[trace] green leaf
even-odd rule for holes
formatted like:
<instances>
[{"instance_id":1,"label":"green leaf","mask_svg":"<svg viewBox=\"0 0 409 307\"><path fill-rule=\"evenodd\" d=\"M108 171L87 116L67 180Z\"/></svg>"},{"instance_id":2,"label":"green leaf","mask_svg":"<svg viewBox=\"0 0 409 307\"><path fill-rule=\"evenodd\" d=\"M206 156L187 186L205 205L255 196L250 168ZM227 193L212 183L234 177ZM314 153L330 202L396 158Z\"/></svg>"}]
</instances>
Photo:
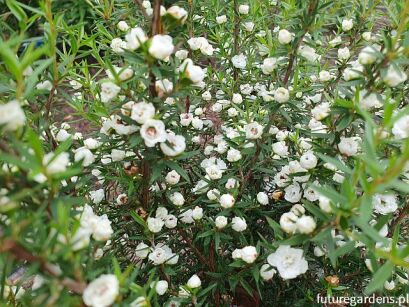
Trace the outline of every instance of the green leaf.
<instances>
[{"instance_id":1,"label":"green leaf","mask_svg":"<svg viewBox=\"0 0 409 307\"><path fill-rule=\"evenodd\" d=\"M332 164L340 170L347 174L351 174L352 172L352 170L346 165L338 159L317 152L316 155L325 162Z\"/></svg>"},{"instance_id":2,"label":"green leaf","mask_svg":"<svg viewBox=\"0 0 409 307\"><path fill-rule=\"evenodd\" d=\"M21 79L22 75L22 68L21 70L20 64L16 55L4 41L0 39L0 56L3 60L8 70L13 74L16 79Z\"/></svg>"},{"instance_id":3,"label":"green leaf","mask_svg":"<svg viewBox=\"0 0 409 307\"><path fill-rule=\"evenodd\" d=\"M270 227L273 229L275 238L278 239L282 239L283 237L283 233L280 226L277 222L270 218L271 217L266 216L266 219Z\"/></svg>"},{"instance_id":4,"label":"green leaf","mask_svg":"<svg viewBox=\"0 0 409 307\"><path fill-rule=\"evenodd\" d=\"M17 20L21 22L27 20L27 16L24 10L21 8L20 3L14 0L6 0L6 4L12 13L17 19Z\"/></svg>"},{"instance_id":5,"label":"green leaf","mask_svg":"<svg viewBox=\"0 0 409 307\"><path fill-rule=\"evenodd\" d=\"M306 200L303 200L304 207L316 217L321 220L324 221L328 221L329 219L329 217L323 213L321 209L317 206L313 204Z\"/></svg>"},{"instance_id":6,"label":"green leaf","mask_svg":"<svg viewBox=\"0 0 409 307\"><path fill-rule=\"evenodd\" d=\"M366 294L371 294L377 290L378 290L382 289L385 281L391 276L394 266L392 262L391 261L387 261L381 268L377 270L373 277L371 281L366 288L365 291Z\"/></svg>"},{"instance_id":7,"label":"green leaf","mask_svg":"<svg viewBox=\"0 0 409 307\"><path fill-rule=\"evenodd\" d=\"M280 242L277 242L277 244L282 245L298 245L305 242L308 238L308 236L303 234L297 234L288 239L284 240Z\"/></svg>"},{"instance_id":8,"label":"green leaf","mask_svg":"<svg viewBox=\"0 0 409 307\"><path fill-rule=\"evenodd\" d=\"M347 202L348 201L345 196L344 196L340 194L332 188L328 186L320 186L312 185L311 187L320 194L328 198L335 204L343 204Z\"/></svg>"}]
</instances>

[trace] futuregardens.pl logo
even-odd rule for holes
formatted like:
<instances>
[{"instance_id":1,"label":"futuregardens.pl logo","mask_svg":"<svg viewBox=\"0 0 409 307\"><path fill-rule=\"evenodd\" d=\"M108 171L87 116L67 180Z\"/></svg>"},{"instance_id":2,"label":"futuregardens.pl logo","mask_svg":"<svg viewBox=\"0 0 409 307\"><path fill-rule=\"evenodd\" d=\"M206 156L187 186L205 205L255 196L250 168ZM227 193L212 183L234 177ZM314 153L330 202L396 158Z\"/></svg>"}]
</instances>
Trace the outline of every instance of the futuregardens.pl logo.
<instances>
[{"instance_id":1,"label":"futuregardens.pl logo","mask_svg":"<svg viewBox=\"0 0 409 307\"><path fill-rule=\"evenodd\" d=\"M401 306L405 304L409 303L409 293L405 296L396 296L398 297L390 296L377 296L373 295L369 296L349 296L351 297L343 296L334 297L324 296L318 294L316 298L317 303L325 305L330 304L338 304L350 306L355 306L363 304L379 304L382 306L390 304Z\"/></svg>"}]
</instances>

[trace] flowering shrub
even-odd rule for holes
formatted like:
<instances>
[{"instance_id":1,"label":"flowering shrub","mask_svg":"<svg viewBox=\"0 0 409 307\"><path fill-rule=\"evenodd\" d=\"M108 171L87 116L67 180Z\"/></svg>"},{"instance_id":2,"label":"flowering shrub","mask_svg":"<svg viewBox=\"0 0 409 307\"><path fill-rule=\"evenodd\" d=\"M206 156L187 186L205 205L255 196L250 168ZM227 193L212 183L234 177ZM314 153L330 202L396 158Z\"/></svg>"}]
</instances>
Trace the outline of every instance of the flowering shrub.
<instances>
[{"instance_id":1,"label":"flowering shrub","mask_svg":"<svg viewBox=\"0 0 409 307\"><path fill-rule=\"evenodd\" d=\"M75 8L76 3L42 0L38 3L7 0L1 2L0 79L1 179L0 201L1 299L11 305L116 306L231 306L313 304L316 296L405 295L408 291L409 248L408 243L409 144L408 72L409 56L409 0L378 1L284 0L243 1L181 1L174 3L155 1L83 1Z\"/></svg>"}]
</instances>

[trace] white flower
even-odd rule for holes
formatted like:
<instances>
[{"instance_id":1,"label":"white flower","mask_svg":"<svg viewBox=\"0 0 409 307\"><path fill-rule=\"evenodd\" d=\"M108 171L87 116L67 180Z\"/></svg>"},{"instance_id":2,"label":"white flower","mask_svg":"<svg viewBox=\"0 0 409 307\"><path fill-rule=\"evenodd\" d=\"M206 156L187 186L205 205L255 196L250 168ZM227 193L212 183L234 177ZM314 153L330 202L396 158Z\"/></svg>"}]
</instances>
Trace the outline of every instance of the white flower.
<instances>
[{"instance_id":1,"label":"white flower","mask_svg":"<svg viewBox=\"0 0 409 307\"><path fill-rule=\"evenodd\" d=\"M235 162L239 161L242 157L240 151L233 148L232 148L228 150L227 155L227 160L230 162Z\"/></svg>"},{"instance_id":2,"label":"white flower","mask_svg":"<svg viewBox=\"0 0 409 307\"><path fill-rule=\"evenodd\" d=\"M17 100L13 100L5 104L0 105L0 128L10 131L14 131L23 126L26 119L25 114Z\"/></svg>"},{"instance_id":3,"label":"white flower","mask_svg":"<svg viewBox=\"0 0 409 307\"><path fill-rule=\"evenodd\" d=\"M280 222L279 220L280 225L284 232L291 234L295 233L297 229L297 225L296 225L298 218L299 217L292 212L285 212L280 218Z\"/></svg>"},{"instance_id":4,"label":"white flower","mask_svg":"<svg viewBox=\"0 0 409 307\"><path fill-rule=\"evenodd\" d=\"M117 204L119 205L123 205L127 203L128 201L128 197L126 193L121 193L121 195L120 193L116 199Z\"/></svg>"},{"instance_id":5,"label":"white flower","mask_svg":"<svg viewBox=\"0 0 409 307\"><path fill-rule=\"evenodd\" d=\"M199 220L203 218L203 209L200 207L196 206L192 211L192 218L195 220Z\"/></svg>"},{"instance_id":6,"label":"white flower","mask_svg":"<svg viewBox=\"0 0 409 307\"><path fill-rule=\"evenodd\" d=\"M79 227L75 233L72 237L70 242L72 247L73 251L77 251L82 249L88 247L90 243L90 236L92 232L89 228Z\"/></svg>"},{"instance_id":7,"label":"white flower","mask_svg":"<svg viewBox=\"0 0 409 307\"><path fill-rule=\"evenodd\" d=\"M325 70L321 70L319 74L319 78L321 82L327 82L331 80L332 79L332 75L330 74L331 73Z\"/></svg>"},{"instance_id":8,"label":"white flower","mask_svg":"<svg viewBox=\"0 0 409 307\"><path fill-rule=\"evenodd\" d=\"M229 117L234 117L238 115L238 113L237 109L232 107L233 108L229 108L227 111Z\"/></svg>"},{"instance_id":9,"label":"white flower","mask_svg":"<svg viewBox=\"0 0 409 307\"><path fill-rule=\"evenodd\" d=\"M145 8L146 9L151 8L151 2L148 0L144 0L142 3L143 8Z\"/></svg>"},{"instance_id":10,"label":"white flower","mask_svg":"<svg viewBox=\"0 0 409 307\"><path fill-rule=\"evenodd\" d=\"M101 142L98 141L92 138L87 138L89 139L84 140L84 146L88 149L92 150L96 149L101 146Z\"/></svg>"},{"instance_id":11,"label":"white flower","mask_svg":"<svg viewBox=\"0 0 409 307\"><path fill-rule=\"evenodd\" d=\"M359 54L358 58L358 62L363 65L367 65L372 64L376 61L377 57L376 56L376 49L373 47L375 46L368 46L364 48L363 48Z\"/></svg>"},{"instance_id":12,"label":"white flower","mask_svg":"<svg viewBox=\"0 0 409 307\"><path fill-rule=\"evenodd\" d=\"M330 111L330 105L328 102L324 102L314 107L311 111L312 116L318 121L319 121L325 118L329 115Z\"/></svg>"},{"instance_id":13,"label":"white flower","mask_svg":"<svg viewBox=\"0 0 409 307\"><path fill-rule=\"evenodd\" d=\"M190 113L184 113L180 114L180 124L185 127L190 125L193 119L193 115Z\"/></svg>"},{"instance_id":14,"label":"white flower","mask_svg":"<svg viewBox=\"0 0 409 307\"><path fill-rule=\"evenodd\" d=\"M207 196L209 200L215 200L219 197L220 193L219 190L215 189L213 189L207 192Z\"/></svg>"},{"instance_id":15,"label":"white flower","mask_svg":"<svg viewBox=\"0 0 409 307\"><path fill-rule=\"evenodd\" d=\"M205 169L207 175L208 175L211 180L216 180L221 178L223 173L223 171L215 164L213 164L209 166Z\"/></svg>"},{"instance_id":16,"label":"white flower","mask_svg":"<svg viewBox=\"0 0 409 307\"><path fill-rule=\"evenodd\" d=\"M316 223L314 219L310 216L309 216L304 215L299 218L298 219L296 223L297 229L300 233L304 234L308 234L312 233L315 229L316 227Z\"/></svg>"},{"instance_id":17,"label":"white flower","mask_svg":"<svg viewBox=\"0 0 409 307\"><path fill-rule=\"evenodd\" d=\"M183 60L187 58L188 54L188 50L183 50L185 49L176 51L175 55L178 59Z\"/></svg>"},{"instance_id":18,"label":"white flower","mask_svg":"<svg viewBox=\"0 0 409 307\"><path fill-rule=\"evenodd\" d=\"M46 172L49 174L53 174L60 173L66 171L67 167L69 163L69 154L65 152L63 152L57 155L55 153L51 152L46 154L43 158L43 165L46 166Z\"/></svg>"},{"instance_id":19,"label":"white flower","mask_svg":"<svg viewBox=\"0 0 409 307\"><path fill-rule=\"evenodd\" d=\"M136 246L135 253L134 251L135 256L139 257L139 258L143 259L147 258L149 253L150 253L149 246L142 242L141 242Z\"/></svg>"},{"instance_id":20,"label":"white flower","mask_svg":"<svg viewBox=\"0 0 409 307\"><path fill-rule=\"evenodd\" d=\"M353 20L351 19L344 19L342 22L342 30L345 32L347 32L353 28Z\"/></svg>"},{"instance_id":21,"label":"white flower","mask_svg":"<svg viewBox=\"0 0 409 307\"><path fill-rule=\"evenodd\" d=\"M201 286L201 281L199 277L195 274L191 276L187 283L187 286L192 289L197 288Z\"/></svg>"},{"instance_id":22,"label":"white flower","mask_svg":"<svg viewBox=\"0 0 409 307\"><path fill-rule=\"evenodd\" d=\"M247 64L247 60L246 56L242 53L241 54L233 56L231 60L234 67L240 69L245 69Z\"/></svg>"},{"instance_id":23,"label":"white flower","mask_svg":"<svg viewBox=\"0 0 409 307\"><path fill-rule=\"evenodd\" d=\"M236 217L235 216L232 220L232 229L237 232L241 232L247 229L247 224L244 218Z\"/></svg>"},{"instance_id":24,"label":"white flower","mask_svg":"<svg viewBox=\"0 0 409 307\"><path fill-rule=\"evenodd\" d=\"M129 307L144 307L149 306L149 303L146 297L142 296L140 296L137 298L129 304ZM146 12L148 16L152 15L153 13L154 12L150 12L148 13L148 8L147 10L146 8ZM150 2L148 1L143 1L146 2ZM151 9L149 9L149 10L153 10Z\"/></svg>"},{"instance_id":25,"label":"white flower","mask_svg":"<svg viewBox=\"0 0 409 307\"><path fill-rule=\"evenodd\" d=\"M357 154L360 148L360 146L357 138L355 137L351 137L347 138L341 137L341 140L339 144L338 143L338 148L341 153L347 156L353 156Z\"/></svg>"},{"instance_id":26,"label":"white flower","mask_svg":"<svg viewBox=\"0 0 409 307\"><path fill-rule=\"evenodd\" d=\"M112 50L116 53L121 53L125 50L123 49L127 49L127 43L121 39L119 38L116 38L112 39L110 46Z\"/></svg>"},{"instance_id":27,"label":"white flower","mask_svg":"<svg viewBox=\"0 0 409 307\"><path fill-rule=\"evenodd\" d=\"M189 79L195 84L202 82L205 76L205 72L204 71L200 66L194 65L192 60L190 59L185 59L183 63L181 65L179 69L182 72L184 72L185 76Z\"/></svg>"},{"instance_id":28,"label":"white flower","mask_svg":"<svg viewBox=\"0 0 409 307\"><path fill-rule=\"evenodd\" d=\"M121 88L114 83L109 81L107 82L103 82L101 85L101 95L100 93L101 102L106 103L110 102L112 100L117 96L121 89Z\"/></svg>"},{"instance_id":29,"label":"white flower","mask_svg":"<svg viewBox=\"0 0 409 307\"><path fill-rule=\"evenodd\" d=\"M318 161L316 157L313 153L312 151L307 151L307 152L303 154L300 158L300 163L301 167L302 167L308 170L308 169L312 169L316 167Z\"/></svg>"},{"instance_id":30,"label":"white flower","mask_svg":"<svg viewBox=\"0 0 409 307\"><path fill-rule=\"evenodd\" d=\"M194 188L192 190L193 193L198 194L206 193L207 192L209 187L207 182L203 180L199 180L196 184Z\"/></svg>"},{"instance_id":31,"label":"white flower","mask_svg":"<svg viewBox=\"0 0 409 307\"><path fill-rule=\"evenodd\" d=\"M222 24L226 22L227 22L227 16L225 15L220 15L222 16L218 16L216 17L216 21L218 24Z\"/></svg>"},{"instance_id":32,"label":"white flower","mask_svg":"<svg viewBox=\"0 0 409 307\"><path fill-rule=\"evenodd\" d=\"M313 48L310 47L306 45L302 45L298 50L298 53L303 57L308 60L308 61L313 62L317 61L320 57Z\"/></svg>"},{"instance_id":33,"label":"white flower","mask_svg":"<svg viewBox=\"0 0 409 307\"><path fill-rule=\"evenodd\" d=\"M241 249L241 258L244 262L249 263L253 263L257 258L258 254L256 248L253 246L247 246Z\"/></svg>"},{"instance_id":34,"label":"white flower","mask_svg":"<svg viewBox=\"0 0 409 307\"><path fill-rule=\"evenodd\" d=\"M276 273L276 270L272 268L269 264L263 264L260 269L260 275L264 281L266 281L271 280Z\"/></svg>"},{"instance_id":35,"label":"white flower","mask_svg":"<svg viewBox=\"0 0 409 307\"><path fill-rule=\"evenodd\" d=\"M203 119L202 121L200 118L196 117L195 116L192 120L191 125L192 123L192 127L198 130L202 130L204 125Z\"/></svg>"},{"instance_id":36,"label":"white flower","mask_svg":"<svg viewBox=\"0 0 409 307\"><path fill-rule=\"evenodd\" d=\"M239 187L239 183L236 179L232 178L229 178L226 183L225 186L226 189L232 189L237 188Z\"/></svg>"},{"instance_id":37,"label":"white flower","mask_svg":"<svg viewBox=\"0 0 409 307\"><path fill-rule=\"evenodd\" d=\"M213 48L209 43L206 38L202 37L195 37L197 38L192 38L188 40L188 43L191 50L199 50L203 53L202 54L210 56L213 55Z\"/></svg>"},{"instance_id":38,"label":"white flower","mask_svg":"<svg viewBox=\"0 0 409 307\"><path fill-rule=\"evenodd\" d=\"M251 122L253 123L246 124L244 127L246 134L246 139L257 139L261 137L263 132L263 126L256 122Z\"/></svg>"},{"instance_id":39,"label":"white flower","mask_svg":"<svg viewBox=\"0 0 409 307\"><path fill-rule=\"evenodd\" d=\"M208 101L210 101L212 97L210 92L208 91L204 91L206 92L202 93L202 96L203 100Z\"/></svg>"},{"instance_id":40,"label":"white flower","mask_svg":"<svg viewBox=\"0 0 409 307\"><path fill-rule=\"evenodd\" d=\"M232 253L232 257L234 260L241 259L242 257L242 249L235 249Z\"/></svg>"},{"instance_id":41,"label":"white flower","mask_svg":"<svg viewBox=\"0 0 409 307\"><path fill-rule=\"evenodd\" d=\"M259 192L257 195L257 201L262 205L267 205L269 203L268 196L265 192Z\"/></svg>"},{"instance_id":42,"label":"white flower","mask_svg":"<svg viewBox=\"0 0 409 307\"><path fill-rule=\"evenodd\" d=\"M245 5L244 4L240 5L238 10L240 14L247 15L249 12L249 5Z\"/></svg>"},{"instance_id":43,"label":"white flower","mask_svg":"<svg viewBox=\"0 0 409 307\"><path fill-rule=\"evenodd\" d=\"M141 44L142 44L148 40L148 39L141 27L137 27L132 29L129 33L125 35L126 47L128 49L133 51L139 48Z\"/></svg>"},{"instance_id":44,"label":"white flower","mask_svg":"<svg viewBox=\"0 0 409 307\"><path fill-rule=\"evenodd\" d=\"M156 282L152 282L150 286L151 288L155 288L155 292L160 296L166 293L166 292L168 288L168 282L165 280L160 280Z\"/></svg>"},{"instance_id":45,"label":"white flower","mask_svg":"<svg viewBox=\"0 0 409 307\"><path fill-rule=\"evenodd\" d=\"M407 74L395 65L389 65L385 75L384 74L383 80L387 85L391 87L395 87L404 82L407 80Z\"/></svg>"},{"instance_id":46,"label":"white flower","mask_svg":"<svg viewBox=\"0 0 409 307\"><path fill-rule=\"evenodd\" d=\"M179 216L182 222L185 223L190 224L194 223L193 215L193 211L192 209L188 209L181 214Z\"/></svg>"},{"instance_id":47,"label":"white flower","mask_svg":"<svg viewBox=\"0 0 409 307\"><path fill-rule=\"evenodd\" d=\"M95 204L99 204L105 197L105 194L103 189L97 189L99 190L91 191L89 193L91 201Z\"/></svg>"},{"instance_id":48,"label":"white flower","mask_svg":"<svg viewBox=\"0 0 409 307\"><path fill-rule=\"evenodd\" d=\"M277 59L272 57L271 58L267 58L263 60L263 64L261 66L262 72L265 74L271 74L274 70L276 67Z\"/></svg>"},{"instance_id":49,"label":"white flower","mask_svg":"<svg viewBox=\"0 0 409 307\"><path fill-rule=\"evenodd\" d=\"M289 152L288 151L288 147L285 142L286 141L280 141L272 144L272 148L273 152L280 156L280 157L284 157L288 156Z\"/></svg>"},{"instance_id":50,"label":"white flower","mask_svg":"<svg viewBox=\"0 0 409 307\"><path fill-rule=\"evenodd\" d=\"M178 221L176 217L177 216L175 216L171 214L170 214L165 217L165 227L169 228L167 229L172 229L176 227L177 225L177 221Z\"/></svg>"},{"instance_id":51,"label":"white flower","mask_svg":"<svg viewBox=\"0 0 409 307\"><path fill-rule=\"evenodd\" d=\"M149 119L141 126L140 133L145 142L146 147L153 147L157 143L165 142L167 138L167 134L165 130L165 126L163 122L160 120Z\"/></svg>"},{"instance_id":52,"label":"white flower","mask_svg":"<svg viewBox=\"0 0 409 307\"><path fill-rule=\"evenodd\" d=\"M240 92L244 95L250 95L253 90L253 87L249 84L241 84L240 87Z\"/></svg>"},{"instance_id":53,"label":"white flower","mask_svg":"<svg viewBox=\"0 0 409 307\"><path fill-rule=\"evenodd\" d=\"M391 213L393 213L398 209L398 205L397 200L395 195L391 194L384 194L386 195L381 194L377 194L373 196L372 202L374 207L374 211L377 213L384 215Z\"/></svg>"},{"instance_id":54,"label":"white flower","mask_svg":"<svg viewBox=\"0 0 409 307\"><path fill-rule=\"evenodd\" d=\"M226 217L224 216L217 216L215 220L215 224L218 229L223 229L228 223L228 221Z\"/></svg>"},{"instance_id":55,"label":"white flower","mask_svg":"<svg viewBox=\"0 0 409 307\"><path fill-rule=\"evenodd\" d=\"M119 282L115 275L112 274L100 275L97 279L96 279L89 283L83 293L83 299L84 303L88 306L97 307L104 307L109 306L114 303L115 300L119 293Z\"/></svg>"},{"instance_id":56,"label":"white flower","mask_svg":"<svg viewBox=\"0 0 409 307\"><path fill-rule=\"evenodd\" d=\"M152 103L140 102L133 104L131 111L131 118L140 124L144 124L148 119L152 119L154 117L155 113L155 108Z\"/></svg>"},{"instance_id":57,"label":"white flower","mask_svg":"<svg viewBox=\"0 0 409 307\"><path fill-rule=\"evenodd\" d=\"M238 93L234 93L232 97L232 102L236 104L241 104L243 100L242 95Z\"/></svg>"},{"instance_id":58,"label":"white flower","mask_svg":"<svg viewBox=\"0 0 409 307\"><path fill-rule=\"evenodd\" d=\"M165 178L166 182L167 183L171 185L176 185L180 180L180 176L174 169L167 174Z\"/></svg>"},{"instance_id":59,"label":"white flower","mask_svg":"<svg viewBox=\"0 0 409 307\"><path fill-rule=\"evenodd\" d=\"M169 7L166 12L177 20L181 21L182 23L186 21L188 14L188 12L184 9L176 5L174 6Z\"/></svg>"},{"instance_id":60,"label":"white flower","mask_svg":"<svg viewBox=\"0 0 409 307\"><path fill-rule=\"evenodd\" d=\"M166 262L168 264L176 264L178 261L179 256L173 253L171 249L166 245L162 243L159 243L149 255L149 260L150 260L155 264L153 265L158 265L162 264Z\"/></svg>"},{"instance_id":61,"label":"white flower","mask_svg":"<svg viewBox=\"0 0 409 307\"><path fill-rule=\"evenodd\" d=\"M174 192L170 197L170 201L176 206L182 206L184 204L185 200L183 196L180 192Z\"/></svg>"},{"instance_id":62,"label":"white flower","mask_svg":"<svg viewBox=\"0 0 409 307\"><path fill-rule=\"evenodd\" d=\"M297 277L298 275L303 274L307 271L308 267L308 263L303 256L303 249L298 249L292 248L289 246L284 245L280 245L278 249L273 253L268 256L267 260L270 265L276 267L280 275L284 279L292 279Z\"/></svg>"},{"instance_id":63,"label":"white flower","mask_svg":"<svg viewBox=\"0 0 409 307\"><path fill-rule=\"evenodd\" d=\"M164 220L168 214L168 210L164 207L159 207L156 209L155 216L157 218L162 218L160 219Z\"/></svg>"},{"instance_id":64,"label":"white flower","mask_svg":"<svg viewBox=\"0 0 409 307\"><path fill-rule=\"evenodd\" d=\"M160 218L155 218L149 217L147 220L147 225L149 230L154 233L157 233L161 231L163 226L164 226L164 221Z\"/></svg>"},{"instance_id":65,"label":"white flower","mask_svg":"<svg viewBox=\"0 0 409 307\"><path fill-rule=\"evenodd\" d=\"M401 139L409 137L409 115L404 115L406 116L403 116L396 121L393 126L392 131L393 134L396 138Z\"/></svg>"},{"instance_id":66,"label":"white flower","mask_svg":"<svg viewBox=\"0 0 409 307\"><path fill-rule=\"evenodd\" d=\"M126 152L122 150L114 149L112 149L111 154L111 158L113 162L115 162L122 161L126 156Z\"/></svg>"},{"instance_id":67,"label":"white flower","mask_svg":"<svg viewBox=\"0 0 409 307\"><path fill-rule=\"evenodd\" d=\"M363 34L362 32L362 37L365 41L369 41L373 38L370 36L372 36L371 32L365 32Z\"/></svg>"},{"instance_id":68,"label":"white flower","mask_svg":"<svg viewBox=\"0 0 409 307\"><path fill-rule=\"evenodd\" d=\"M322 248L318 246L315 246L314 249L314 255L317 257L323 257L321 256L325 255L325 250Z\"/></svg>"},{"instance_id":69,"label":"white flower","mask_svg":"<svg viewBox=\"0 0 409 307\"><path fill-rule=\"evenodd\" d=\"M291 207L290 212L294 213L297 217L301 217L305 213L305 209L302 205L298 204L296 204Z\"/></svg>"},{"instance_id":70,"label":"white flower","mask_svg":"<svg viewBox=\"0 0 409 307\"><path fill-rule=\"evenodd\" d=\"M348 60L350 57L350 52L348 48L349 47L345 47L343 48L339 48L337 54L338 52L338 59L341 60Z\"/></svg>"},{"instance_id":71,"label":"white flower","mask_svg":"<svg viewBox=\"0 0 409 307\"><path fill-rule=\"evenodd\" d=\"M289 99L289 92L286 88L280 87L276 89L274 93L274 99L279 103L284 103L288 101Z\"/></svg>"},{"instance_id":72,"label":"white flower","mask_svg":"<svg viewBox=\"0 0 409 307\"><path fill-rule=\"evenodd\" d=\"M118 77L121 81L124 81L129 79L133 76L134 72L132 68L128 67L123 67L113 66L113 68ZM107 74L110 79L114 80L115 78L114 74L109 70L106 70Z\"/></svg>"},{"instance_id":73,"label":"white flower","mask_svg":"<svg viewBox=\"0 0 409 307\"><path fill-rule=\"evenodd\" d=\"M186 145L185 139L184 137L180 135L176 135L172 133L168 133L167 135L166 142L160 143L160 147L162 151L165 155L174 157L180 154L185 151Z\"/></svg>"},{"instance_id":74,"label":"white flower","mask_svg":"<svg viewBox=\"0 0 409 307\"><path fill-rule=\"evenodd\" d=\"M83 147L76 149L74 159L76 162L81 161L83 166L86 167L90 165L95 161L95 157L93 153L88 149L84 147Z\"/></svg>"},{"instance_id":75,"label":"white flower","mask_svg":"<svg viewBox=\"0 0 409 307\"><path fill-rule=\"evenodd\" d=\"M366 90L362 90L360 93L360 104L364 109L379 108L383 106L382 99L375 93L370 93L368 94Z\"/></svg>"},{"instance_id":76,"label":"white flower","mask_svg":"<svg viewBox=\"0 0 409 307\"><path fill-rule=\"evenodd\" d=\"M244 24L245 30L249 32L253 31L255 24L252 22L245 22Z\"/></svg>"},{"instance_id":77,"label":"white flower","mask_svg":"<svg viewBox=\"0 0 409 307\"><path fill-rule=\"evenodd\" d=\"M395 285L396 286L394 281L393 280L389 281L387 279L384 283L384 288L389 291L393 291L395 289Z\"/></svg>"},{"instance_id":78,"label":"white flower","mask_svg":"<svg viewBox=\"0 0 409 307\"><path fill-rule=\"evenodd\" d=\"M226 209L234 206L235 201L234 197L230 194L224 194L222 195L221 195L219 200L221 207Z\"/></svg>"},{"instance_id":79,"label":"white flower","mask_svg":"<svg viewBox=\"0 0 409 307\"><path fill-rule=\"evenodd\" d=\"M53 87L52 83L48 80L46 80L42 82L39 82L36 86L37 89L40 90L51 91Z\"/></svg>"},{"instance_id":80,"label":"white flower","mask_svg":"<svg viewBox=\"0 0 409 307\"><path fill-rule=\"evenodd\" d=\"M332 209L330 205L330 201L327 197L320 195L318 201L319 199L319 206L323 212L329 213L333 210Z\"/></svg>"},{"instance_id":81,"label":"white flower","mask_svg":"<svg viewBox=\"0 0 409 307\"><path fill-rule=\"evenodd\" d=\"M173 90L173 83L169 80L165 78L166 79L157 80L155 83L155 89L158 94L159 97L161 97L172 92Z\"/></svg>"},{"instance_id":82,"label":"white flower","mask_svg":"<svg viewBox=\"0 0 409 307\"><path fill-rule=\"evenodd\" d=\"M299 202L302 196L302 192L300 187L298 183L297 183L290 185L284 189L285 194L284 198L288 201L292 203L296 203Z\"/></svg>"},{"instance_id":83,"label":"white flower","mask_svg":"<svg viewBox=\"0 0 409 307\"><path fill-rule=\"evenodd\" d=\"M111 222L108 218L106 214L103 215L98 217L94 220L94 221L92 229L93 233L93 238L98 241L106 241L110 238L113 233L113 230L111 226Z\"/></svg>"},{"instance_id":84,"label":"white flower","mask_svg":"<svg viewBox=\"0 0 409 307\"><path fill-rule=\"evenodd\" d=\"M167 58L172 54L174 50L174 46L172 41L172 37L168 36L170 35L166 35L156 34L151 40L149 50L148 50L151 55L155 58L159 60L163 60Z\"/></svg>"},{"instance_id":85,"label":"white flower","mask_svg":"<svg viewBox=\"0 0 409 307\"><path fill-rule=\"evenodd\" d=\"M290 43L293 39L294 34L285 29L281 29L278 34L278 40L280 44L284 45Z\"/></svg>"},{"instance_id":86,"label":"white flower","mask_svg":"<svg viewBox=\"0 0 409 307\"><path fill-rule=\"evenodd\" d=\"M125 22L127 21L119 21L117 25L118 29L121 31L125 32L129 30L129 27L127 23Z\"/></svg>"}]
</instances>

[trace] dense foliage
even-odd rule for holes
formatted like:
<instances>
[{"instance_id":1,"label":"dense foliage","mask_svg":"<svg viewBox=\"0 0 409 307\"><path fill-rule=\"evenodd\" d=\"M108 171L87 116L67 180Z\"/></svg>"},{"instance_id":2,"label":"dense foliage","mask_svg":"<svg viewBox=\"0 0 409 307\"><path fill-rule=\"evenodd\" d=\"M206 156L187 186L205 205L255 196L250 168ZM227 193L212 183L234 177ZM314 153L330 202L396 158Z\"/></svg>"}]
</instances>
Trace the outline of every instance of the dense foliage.
<instances>
[{"instance_id":1,"label":"dense foliage","mask_svg":"<svg viewBox=\"0 0 409 307\"><path fill-rule=\"evenodd\" d=\"M396 297L408 294L409 245L408 208L409 180L409 80L409 0L307 0L223 0L155 1L130 0L32 1L0 0L0 298L7 304L17 306L77 306L83 304L90 306L270 306L315 305L317 295L354 297L373 294Z\"/></svg>"}]
</instances>

